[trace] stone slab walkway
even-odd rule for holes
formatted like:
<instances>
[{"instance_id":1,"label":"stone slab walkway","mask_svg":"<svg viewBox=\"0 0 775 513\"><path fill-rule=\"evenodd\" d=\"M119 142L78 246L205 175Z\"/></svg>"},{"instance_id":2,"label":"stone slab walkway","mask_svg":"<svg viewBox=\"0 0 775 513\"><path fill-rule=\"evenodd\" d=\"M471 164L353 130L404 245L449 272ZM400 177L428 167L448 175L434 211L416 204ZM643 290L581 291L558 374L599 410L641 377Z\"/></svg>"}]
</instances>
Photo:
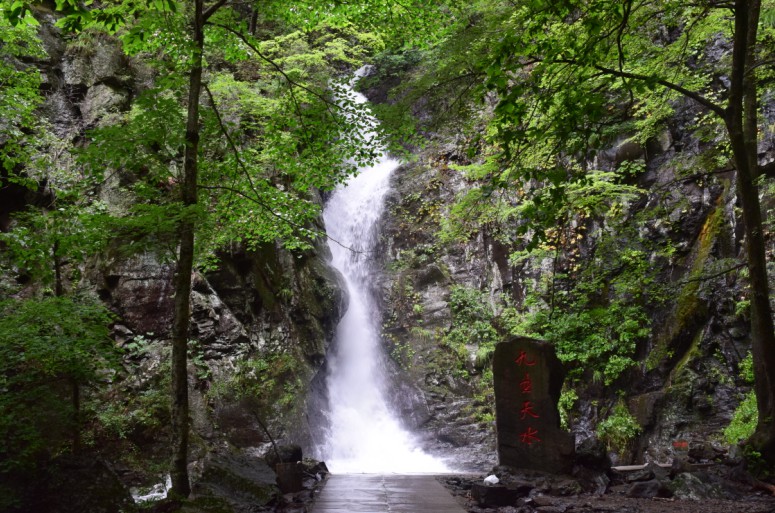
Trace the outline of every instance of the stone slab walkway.
<instances>
[{"instance_id":1,"label":"stone slab walkway","mask_svg":"<svg viewBox=\"0 0 775 513\"><path fill-rule=\"evenodd\" d=\"M315 500L312 509L312 513L464 513L464 509L459 505L448 491L431 475L402 475L346 474L344 475L331 475Z\"/></svg>"}]
</instances>

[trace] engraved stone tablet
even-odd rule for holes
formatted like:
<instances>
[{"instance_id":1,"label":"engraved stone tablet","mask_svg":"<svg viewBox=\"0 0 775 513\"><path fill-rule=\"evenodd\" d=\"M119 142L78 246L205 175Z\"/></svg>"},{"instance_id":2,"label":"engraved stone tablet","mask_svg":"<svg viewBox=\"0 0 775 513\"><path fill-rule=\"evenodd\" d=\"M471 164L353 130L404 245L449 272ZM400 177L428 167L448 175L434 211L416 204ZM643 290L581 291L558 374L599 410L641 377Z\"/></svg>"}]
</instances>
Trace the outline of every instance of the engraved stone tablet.
<instances>
[{"instance_id":1,"label":"engraved stone tablet","mask_svg":"<svg viewBox=\"0 0 775 513\"><path fill-rule=\"evenodd\" d=\"M574 461L574 437L560 428L560 419L557 407L565 373L552 345L546 342L522 337L515 337L496 346L493 363L499 464L517 468L538 470L556 473L568 473L572 470Z\"/></svg>"}]
</instances>

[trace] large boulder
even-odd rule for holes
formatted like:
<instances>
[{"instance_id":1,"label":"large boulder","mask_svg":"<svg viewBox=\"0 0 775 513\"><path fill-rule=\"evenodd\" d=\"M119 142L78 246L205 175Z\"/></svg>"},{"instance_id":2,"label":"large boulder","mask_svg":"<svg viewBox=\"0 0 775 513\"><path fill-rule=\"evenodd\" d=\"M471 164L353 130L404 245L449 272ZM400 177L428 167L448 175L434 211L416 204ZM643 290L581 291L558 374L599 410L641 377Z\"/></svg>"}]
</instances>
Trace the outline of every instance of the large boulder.
<instances>
[{"instance_id":1,"label":"large boulder","mask_svg":"<svg viewBox=\"0 0 775 513\"><path fill-rule=\"evenodd\" d=\"M265 506L279 497L280 492L276 483L277 476L264 460L245 453L234 454L224 453L212 453L205 459L202 475L192 486L191 505L206 511L215 511L216 506L222 510L237 513L252 513L265 510Z\"/></svg>"},{"instance_id":2,"label":"large boulder","mask_svg":"<svg viewBox=\"0 0 775 513\"><path fill-rule=\"evenodd\" d=\"M678 499L698 501L712 499L728 499L722 486L706 475L704 476L688 472L684 472L677 475L669 485L674 497Z\"/></svg>"}]
</instances>

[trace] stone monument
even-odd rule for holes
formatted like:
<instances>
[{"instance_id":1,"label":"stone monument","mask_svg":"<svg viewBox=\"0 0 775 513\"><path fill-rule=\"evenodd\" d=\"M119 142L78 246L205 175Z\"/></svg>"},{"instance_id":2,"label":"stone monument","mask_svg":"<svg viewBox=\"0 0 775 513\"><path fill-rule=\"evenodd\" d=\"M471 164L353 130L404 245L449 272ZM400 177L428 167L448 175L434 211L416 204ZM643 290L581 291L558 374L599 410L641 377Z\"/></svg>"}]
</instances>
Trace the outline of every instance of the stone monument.
<instances>
[{"instance_id":1,"label":"stone monument","mask_svg":"<svg viewBox=\"0 0 775 513\"><path fill-rule=\"evenodd\" d=\"M538 470L555 473L568 473L572 470L574 461L574 436L560 428L560 419L557 407L565 374L563 367L556 355L553 346L547 342L521 337L514 337L496 345L493 363L499 464L517 468Z\"/></svg>"}]
</instances>

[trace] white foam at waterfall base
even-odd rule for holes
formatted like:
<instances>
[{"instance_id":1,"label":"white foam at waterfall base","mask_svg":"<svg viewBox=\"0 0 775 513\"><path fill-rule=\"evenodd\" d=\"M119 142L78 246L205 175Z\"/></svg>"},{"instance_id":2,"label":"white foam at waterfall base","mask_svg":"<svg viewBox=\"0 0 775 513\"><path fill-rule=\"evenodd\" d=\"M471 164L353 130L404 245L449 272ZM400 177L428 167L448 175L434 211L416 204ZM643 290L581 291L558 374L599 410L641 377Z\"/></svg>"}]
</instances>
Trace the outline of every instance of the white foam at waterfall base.
<instances>
[{"instance_id":1,"label":"white foam at waterfall base","mask_svg":"<svg viewBox=\"0 0 775 513\"><path fill-rule=\"evenodd\" d=\"M376 227L383 210L385 196L389 190L390 175L400 164L395 160L384 156L376 165L362 169L329 199L324 214L329 243L333 256L332 265L344 275L349 295L349 306L337 329L335 351L328 356L329 367L328 386L330 430L321 453L331 471L337 473L389 473L446 472L450 469L442 461L423 452L412 435L403 426L389 406L384 354L379 339L381 316L368 291L377 276L372 253L378 236ZM352 92L360 103L366 100L362 96Z\"/></svg>"}]
</instances>

